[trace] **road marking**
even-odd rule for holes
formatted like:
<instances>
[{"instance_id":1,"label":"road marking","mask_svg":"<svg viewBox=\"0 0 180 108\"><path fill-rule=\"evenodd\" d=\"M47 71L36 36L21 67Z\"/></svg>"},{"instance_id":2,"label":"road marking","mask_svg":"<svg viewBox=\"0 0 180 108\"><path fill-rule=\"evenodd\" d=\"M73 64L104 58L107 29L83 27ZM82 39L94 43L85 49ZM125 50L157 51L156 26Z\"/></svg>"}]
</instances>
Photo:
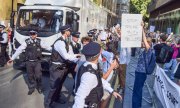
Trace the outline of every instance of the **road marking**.
<instances>
[{"instance_id":1,"label":"road marking","mask_svg":"<svg viewBox=\"0 0 180 108\"><path fill-rule=\"evenodd\" d=\"M13 69L13 67L9 67L11 68L6 68L6 69L0 72L0 76L8 73L12 71Z\"/></svg>"},{"instance_id":2,"label":"road marking","mask_svg":"<svg viewBox=\"0 0 180 108\"><path fill-rule=\"evenodd\" d=\"M1 84L0 83L0 87L3 86L7 85L13 82L14 81L15 81L23 77L23 74L21 75L15 79L13 80L11 79ZM15 75L16 76L18 73Z\"/></svg>"}]
</instances>

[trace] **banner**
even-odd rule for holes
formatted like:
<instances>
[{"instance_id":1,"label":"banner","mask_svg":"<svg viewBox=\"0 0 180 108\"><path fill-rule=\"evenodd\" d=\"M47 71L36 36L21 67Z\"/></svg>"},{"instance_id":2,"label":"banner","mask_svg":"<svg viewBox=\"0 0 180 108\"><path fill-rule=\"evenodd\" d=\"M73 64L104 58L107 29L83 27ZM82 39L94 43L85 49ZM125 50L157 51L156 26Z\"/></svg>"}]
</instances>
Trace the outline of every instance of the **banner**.
<instances>
[{"instance_id":1,"label":"banner","mask_svg":"<svg viewBox=\"0 0 180 108\"><path fill-rule=\"evenodd\" d=\"M180 87L177 85L172 81L170 79L165 73L163 69L158 66L157 67L155 74L154 90L157 96L161 102L164 108L180 108Z\"/></svg>"},{"instance_id":2,"label":"banner","mask_svg":"<svg viewBox=\"0 0 180 108\"><path fill-rule=\"evenodd\" d=\"M141 24L142 20L142 15L140 14L122 14L122 19L121 34L121 47L126 47L124 48L131 47L141 47L142 37L142 28Z\"/></svg>"}]
</instances>

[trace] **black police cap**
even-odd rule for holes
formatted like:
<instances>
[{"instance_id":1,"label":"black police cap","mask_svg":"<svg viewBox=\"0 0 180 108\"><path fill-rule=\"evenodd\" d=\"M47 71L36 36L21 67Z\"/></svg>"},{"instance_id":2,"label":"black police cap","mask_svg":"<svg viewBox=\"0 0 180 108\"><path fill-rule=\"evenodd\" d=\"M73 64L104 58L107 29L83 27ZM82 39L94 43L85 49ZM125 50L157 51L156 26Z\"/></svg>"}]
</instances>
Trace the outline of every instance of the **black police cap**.
<instances>
[{"instance_id":1,"label":"black police cap","mask_svg":"<svg viewBox=\"0 0 180 108\"><path fill-rule=\"evenodd\" d=\"M36 32L38 31L33 30L29 31L30 36L31 35L34 35L38 33Z\"/></svg>"},{"instance_id":2,"label":"black police cap","mask_svg":"<svg viewBox=\"0 0 180 108\"><path fill-rule=\"evenodd\" d=\"M92 30L88 31L92 34L94 34L94 30Z\"/></svg>"},{"instance_id":3,"label":"black police cap","mask_svg":"<svg viewBox=\"0 0 180 108\"><path fill-rule=\"evenodd\" d=\"M89 43L83 47L82 52L85 56L89 57L93 57L99 54L101 50L101 46L97 43L95 42L91 42Z\"/></svg>"},{"instance_id":4,"label":"black police cap","mask_svg":"<svg viewBox=\"0 0 180 108\"><path fill-rule=\"evenodd\" d=\"M59 29L62 31L71 31L71 27L68 25L64 25L66 26L63 26Z\"/></svg>"},{"instance_id":5,"label":"black police cap","mask_svg":"<svg viewBox=\"0 0 180 108\"><path fill-rule=\"evenodd\" d=\"M72 32L72 36L78 38L79 38L81 33L79 32Z\"/></svg>"},{"instance_id":6,"label":"black police cap","mask_svg":"<svg viewBox=\"0 0 180 108\"><path fill-rule=\"evenodd\" d=\"M87 33L89 37L92 37L94 35L90 32Z\"/></svg>"}]
</instances>

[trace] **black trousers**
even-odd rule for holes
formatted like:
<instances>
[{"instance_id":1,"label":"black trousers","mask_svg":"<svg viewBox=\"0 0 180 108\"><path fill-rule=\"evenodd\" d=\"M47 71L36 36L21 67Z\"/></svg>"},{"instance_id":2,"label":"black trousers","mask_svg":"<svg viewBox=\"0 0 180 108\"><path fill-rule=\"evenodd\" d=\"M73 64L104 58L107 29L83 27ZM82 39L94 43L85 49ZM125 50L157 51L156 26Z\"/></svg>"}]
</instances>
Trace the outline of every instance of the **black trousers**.
<instances>
[{"instance_id":1,"label":"black trousers","mask_svg":"<svg viewBox=\"0 0 180 108\"><path fill-rule=\"evenodd\" d=\"M29 90L33 90L37 87L42 87L42 73L41 69L42 71L41 66L41 62L39 61L27 61L26 63L26 67L28 78L29 85L28 83Z\"/></svg>"},{"instance_id":2,"label":"black trousers","mask_svg":"<svg viewBox=\"0 0 180 108\"><path fill-rule=\"evenodd\" d=\"M9 57L6 51L7 45L0 44L0 65L3 66L4 66L9 59Z\"/></svg>"},{"instance_id":3,"label":"black trousers","mask_svg":"<svg viewBox=\"0 0 180 108\"><path fill-rule=\"evenodd\" d=\"M68 73L72 73L73 78L75 78L75 72L74 72L75 64L73 65L74 67L70 66L68 66L64 68L63 69L58 67L58 65L52 64L50 67L50 90L46 101L46 105L50 105L53 102L59 100L59 96L64 82L68 74Z\"/></svg>"}]
</instances>

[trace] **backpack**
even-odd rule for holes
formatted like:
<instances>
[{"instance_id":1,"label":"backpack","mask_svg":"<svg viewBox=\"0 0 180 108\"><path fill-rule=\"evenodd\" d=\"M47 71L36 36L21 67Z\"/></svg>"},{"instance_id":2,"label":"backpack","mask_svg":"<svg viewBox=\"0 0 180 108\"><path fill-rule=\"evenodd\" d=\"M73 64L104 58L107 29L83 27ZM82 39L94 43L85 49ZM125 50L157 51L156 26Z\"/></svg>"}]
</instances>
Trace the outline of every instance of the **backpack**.
<instances>
[{"instance_id":1,"label":"backpack","mask_svg":"<svg viewBox=\"0 0 180 108\"><path fill-rule=\"evenodd\" d=\"M155 53L152 53L151 56L149 63L147 63L145 59L146 57L145 52L144 50L143 57L144 55L145 66L146 74L149 75L153 73L156 66L156 58Z\"/></svg>"},{"instance_id":2,"label":"backpack","mask_svg":"<svg viewBox=\"0 0 180 108\"><path fill-rule=\"evenodd\" d=\"M163 48L162 46L160 53L157 57L158 61L158 63L169 63L172 58L174 50L173 49L173 48L165 44L164 46L163 44Z\"/></svg>"}]
</instances>

